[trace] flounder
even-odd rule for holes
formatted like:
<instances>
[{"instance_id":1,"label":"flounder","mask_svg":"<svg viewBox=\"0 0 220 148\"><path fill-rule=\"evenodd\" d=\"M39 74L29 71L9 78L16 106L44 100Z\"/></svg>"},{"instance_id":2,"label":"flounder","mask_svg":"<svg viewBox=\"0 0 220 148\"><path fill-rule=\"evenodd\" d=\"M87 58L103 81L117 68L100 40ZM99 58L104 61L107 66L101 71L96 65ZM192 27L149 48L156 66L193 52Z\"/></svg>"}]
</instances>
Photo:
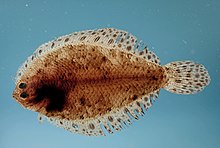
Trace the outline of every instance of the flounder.
<instances>
[{"instance_id":1,"label":"flounder","mask_svg":"<svg viewBox=\"0 0 220 148\"><path fill-rule=\"evenodd\" d=\"M16 86L12 97L26 109L39 113L39 119L47 118L50 122L69 131L90 136L105 135L114 131L119 131L124 127L139 119L139 116L144 116L144 108L146 110L152 106L152 102L158 97L161 88L173 93L180 94L193 94L199 92L210 83L210 77L204 66L191 61L178 61L169 63L163 66L160 63L159 58L134 36L128 32L111 28L105 28L103 29L82 31L63 36L42 45L27 59L19 69L16 76Z\"/></svg>"}]
</instances>

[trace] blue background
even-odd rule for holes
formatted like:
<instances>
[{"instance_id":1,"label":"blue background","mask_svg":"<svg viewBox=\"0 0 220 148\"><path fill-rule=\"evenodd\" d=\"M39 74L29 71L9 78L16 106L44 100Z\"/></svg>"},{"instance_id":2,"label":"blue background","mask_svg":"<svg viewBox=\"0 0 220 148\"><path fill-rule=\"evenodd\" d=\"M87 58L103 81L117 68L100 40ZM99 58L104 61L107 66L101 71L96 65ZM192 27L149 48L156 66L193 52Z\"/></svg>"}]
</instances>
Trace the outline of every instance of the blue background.
<instances>
[{"instance_id":1,"label":"blue background","mask_svg":"<svg viewBox=\"0 0 220 148\"><path fill-rule=\"evenodd\" d=\"M0 0L0 107L0 148L39 148L78 147L82 148L91 147L101 148L119 147L134 148L145 147L154 148L161 147L168 148L172 147L179 148L220 148L220 43L220 0L183 0L134 0L130 1L120 0L111 0L107 1L101 0L82 1L66 0L47 0L43 1L37 0L33 1L29 0ZM106 137L88 137L71 133L56 127L46 122L42 125L38 123L36 113L24 109L12 99L12 92L15 86L14 81L15 74L18 68L33 51L41 44L62 35L81 30L98 28L111 27L127 30L132 33L147 43L152 50L160 57L162 65L175 60L185 60L190 59L206 66L212 78L211 84L202 92L194 95L178 95L162 90L158 99L147 113L147 115L136 122L130 127L122 131Z\"/></svg>"}]
</instances>

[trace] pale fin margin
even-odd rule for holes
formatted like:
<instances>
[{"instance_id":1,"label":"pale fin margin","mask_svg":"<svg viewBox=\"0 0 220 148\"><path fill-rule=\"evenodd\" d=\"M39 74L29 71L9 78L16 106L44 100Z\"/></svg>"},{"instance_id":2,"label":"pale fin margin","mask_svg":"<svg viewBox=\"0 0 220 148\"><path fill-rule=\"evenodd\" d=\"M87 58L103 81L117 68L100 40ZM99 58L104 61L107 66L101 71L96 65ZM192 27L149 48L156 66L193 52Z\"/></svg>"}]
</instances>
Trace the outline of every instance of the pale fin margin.
<instances>
[{"instance_id":1,"label":"pale fin margin","mask_svg":"<svg viewBox=\"0 0 220 148\"><path fill-rule=\"evenodd\" d=\"M206 69L203 65L190 61L175 61L177 62L172 62L165 65L166 69L167 69L168 79L169 79L166 86L163 88L173 93L180 94L193 94L203 90L210 82L211 80L207 70Z\"/></svg>"},{"instance_id":2,"label":"pale fin margin","mask_svg":"<svg viewBox=\"0 0 220 148\"><path fill-rule=\"evenodd\" d=\"M68 35L62 36L54 40L49 42L42 45L38 48L35 51L22 65L19 69L16 76L16 82L18 82L23 74L26 70L27 68L31 66L31 63L38 59L38 60L47 54L60 48L61 47L69 45L88 44L96 45L101 46L106 48L110 48L117 49L131 53L141 57L151 62L158 64L160 63L159 59L153 52L148 49L146 45L142 43L142 40L138 41L136 37L129 33L125 31L112 28L102 28L104 29L82 31L73 33Z\"/></svg>"},{"instance_id":3,"label":"pale fin margin","mask_svg":"<svg viewBox=\"0 0 220 148\"><path fill-rule=\"evenodd\" d=\"M70 120L45 117L46 118L47 118L49 122L57 126L58 127L63 128L71 132L89 136L100 136L100 135L104 136L108 133L112 134L115 131L119 131L129 125L131 125L134 120L138 120L140 115L141 116L142 116L146 113L144 113L144 109L148 110L152 105L152 102L157 98L159 94L159 90L157 90L152 93L145 95L128 105L119 109L113 110L104 116L93 119L89 119L70 121Z\"/></svg>"}]
</instances>

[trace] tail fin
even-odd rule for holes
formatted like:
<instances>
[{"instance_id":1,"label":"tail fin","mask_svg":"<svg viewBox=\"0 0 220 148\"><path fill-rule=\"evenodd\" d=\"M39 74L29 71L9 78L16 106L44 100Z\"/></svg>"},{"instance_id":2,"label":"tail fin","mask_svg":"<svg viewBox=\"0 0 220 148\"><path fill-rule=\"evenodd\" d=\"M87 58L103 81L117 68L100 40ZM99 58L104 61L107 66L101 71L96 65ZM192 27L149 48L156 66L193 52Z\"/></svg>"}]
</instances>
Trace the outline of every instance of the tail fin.
<instances>
[{"instance_id":1,"label":"tail fin","mask_svg":"<svg viewBox=\"0 0 220 148\"><path fill-rule=\"evenodd\" d=\"M180 94L193 94L198 92L204 89L204 87L208 85L210 82L210 77L208 73L208 72L203 65L190 61L175 61L177 62L172 62L165 65L166 69L167 69L168 79L167 85L163 88L170 92Z\"/></svg>"}]
</instances>

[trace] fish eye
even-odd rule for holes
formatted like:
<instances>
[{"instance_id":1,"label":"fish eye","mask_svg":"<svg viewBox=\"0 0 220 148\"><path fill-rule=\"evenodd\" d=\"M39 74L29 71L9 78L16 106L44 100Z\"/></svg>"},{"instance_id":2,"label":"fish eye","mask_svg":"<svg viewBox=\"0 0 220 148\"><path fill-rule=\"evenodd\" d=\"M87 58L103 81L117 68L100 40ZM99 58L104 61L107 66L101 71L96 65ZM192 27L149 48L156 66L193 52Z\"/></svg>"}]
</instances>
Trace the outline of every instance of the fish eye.
<instances>
[{"instance_id":1,"label":"fish eye","mask_svg":"<svg viewBox=\"0 0 220 148\"><path fill-rule=\"evenodd\" d=\"M27 84L25 83L20 83L19 86L19 88L23 89L26 88Z\"/></svg>"},{"instance_id":2,"label":"fish eye","mask_svg":"<svg viewBox=\"0 0 220 148\"><path fill-rule=\"evenodd\" d=\"M29 96L26 92L22 92L20 95L20 97L25 98L27 98Z\"/></svg>"}]
</instances>

